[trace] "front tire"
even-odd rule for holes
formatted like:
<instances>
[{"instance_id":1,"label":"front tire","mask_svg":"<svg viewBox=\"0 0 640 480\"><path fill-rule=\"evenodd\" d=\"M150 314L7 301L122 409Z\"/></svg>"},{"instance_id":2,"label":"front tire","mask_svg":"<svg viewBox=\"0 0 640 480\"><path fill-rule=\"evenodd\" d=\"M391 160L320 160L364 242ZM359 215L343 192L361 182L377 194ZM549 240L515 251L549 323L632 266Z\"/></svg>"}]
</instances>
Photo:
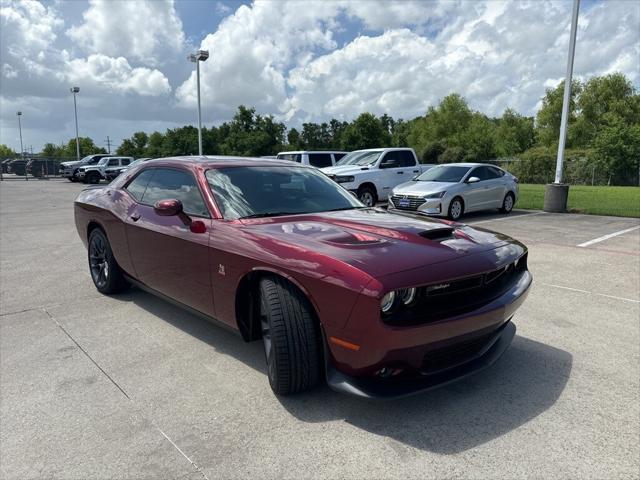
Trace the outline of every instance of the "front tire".
<instances>
[{"instance_id":1,"label":"front tire","mask_svg":"<svg viewBox=\"0 0 640 480\"><path fill-rule=\"evenodd\" d=\"M362 186L358 191L358 197L361 202L368 207L372 207L376 204L377 200L377 196L375 190L369 186Z\"/></svg>"},{"instance_id":2,"label":"front tire","mask_svg":"<svg viewBox=\"0 0 640 480\"><path fill-rule=\"evenodd\" d=\"M515 201L513 193L509 192L505 195L502 206L500 209L501 212L506 214L511 213L512 210L515 203Z\"/></svg>"},{"instance_id":3,"label":"front tire","mask_svg":"<svg viewBox=\"0 0 640 480\"><path fill-rule=\"evenodd\" d=\"M456 221L461 218L461 217L464 212L464 203L460 197L455 197L451 202L449 206L448 213L448 217L452 220Z\"/></svg>"},{"instance_id":4,"label":"front tire","mask_svg":"<svg viewBox=\"0 0 640 480\"><path fill-rule=\"evenodd\" d=\"M88 258L91 277L96 288L100 293L107 294L112 294L121 292L130 286L124 277L123 273L116 261L111 250L108 240L104 232L100 228L96 228L90 232L88 247Z\"/></svg>"},{"instance_id":5,"label":"front tire","mask_svg":"<svg viewBox=\"0 0 640 480\"><path fill-rule=\"evenodd\" d=\"M85 181L90 184L98 184L100 181L100 175L96 173L90 173L86 176L85 177Z\"/></svg>"},{"instance_id":6,"label":"front tire","mask_svg":"<svg viewBox=\"0 0 640 480\"><path fill-rule=\"evenodd\" d=\"M273 392L279 395L288 395L312 389L320 381L320 367L321 359L319 335L314 316L308 301L292 284L278 277L266 277L259 282L260 298L259 311L269 382Z\"/></svg>"}]
</instances>

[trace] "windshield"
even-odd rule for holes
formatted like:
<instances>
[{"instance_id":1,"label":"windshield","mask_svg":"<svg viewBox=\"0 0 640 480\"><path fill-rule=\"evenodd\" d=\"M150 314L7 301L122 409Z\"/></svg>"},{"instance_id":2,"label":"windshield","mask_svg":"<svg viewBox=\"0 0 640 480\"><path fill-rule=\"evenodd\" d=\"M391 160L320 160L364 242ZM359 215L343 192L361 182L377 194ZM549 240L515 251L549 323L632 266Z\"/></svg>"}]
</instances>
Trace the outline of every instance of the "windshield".
<instances>
[{"instance_id":1,"label":"windshield","mask_svg":"<svg viewBox=\"0 0 640 480\"><path fill-rule=\"evenodd\" d=\"M248 166L246 167L226 167L208 170L206 176L212 192L225 219L268 217L291 214L312 213L360 208L365 208L355 197L317 170L303 167L261 166Z\"/></svg>"},{"instance_id":2,"label":"windshield","mask_svg":"<svg viewBox=\"0 0 640 480\"><path fill-rule=\"evenodd\" d=\"M382 152L383 151L355 151L346 155L340 160L336 164L336 166L347 165L358 165L363 166L372 164L376 162Z\"/></svg>"},{"instance_id":3,"label":"windshield","mask_svg":"<svg viewBox=\"0 0 640 480\"><path fill-rule=\"evenodd\" d=\"M428 170L416 178L417 181L424 181L445 182L456 183L461 181L471 167L457 166L443 166L434 167Z\"/></svg>"}]
</instances>

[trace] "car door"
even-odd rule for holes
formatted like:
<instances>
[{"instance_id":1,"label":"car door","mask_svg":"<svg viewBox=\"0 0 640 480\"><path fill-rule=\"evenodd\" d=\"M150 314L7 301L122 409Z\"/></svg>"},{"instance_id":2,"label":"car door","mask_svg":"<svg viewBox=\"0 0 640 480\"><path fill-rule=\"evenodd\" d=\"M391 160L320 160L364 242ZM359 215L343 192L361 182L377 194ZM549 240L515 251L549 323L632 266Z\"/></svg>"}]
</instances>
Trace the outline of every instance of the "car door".
<instances>
[{"instance_id":1,"label":"car door","mask_svg":"<svg viewBox=\"0 0 640 480\"><path fill-rule=\"evenodd\" d=\"M104 175L107 178L117 170L119 169L120 165L120 158L115 157L109 159L105 167Z\"/></svg>"},{"instance_id":2,"label":"car door","mask_svg":"<svg viewBox=\"0 0 640 480\"><path fill-rule=\"evenodd\" d=\"M465 204L465 211L468 212L483 209L488 200L487 190L488 186L486 182L487 178L487 173L484 166L474 167L469 174L467 174L463 197ZM477 177L480 181L473 183L468 183L468 178Z\"/></svg>"},{"instance_id":3,"label":"car door","mask_svg":"<svg viewBox=\"0 0 640 480\"><path fill-rule=\"evenodd\" d=\"M390 151L385 153L381 160L380 159L379 174L380 188L378 188L378 200L386 200L389 194L394 187L405 182L406 173L409 169L405 166L402 166L402 156L400 151ZM392 167L385 167L382 165L393 160L396 166Z\"/></svg>"},{"instance_id":4,"label":"car door","mask_svg":"<svg viewBox=\"0 0 640 480\"><path fill-rule=\"evenodd\" d=\"M488 177L486 181L488 186L487 190L487 201L484 208L500 208L502 204L507 191L505 182L503 177L505 172L496 167L489 166L491 167L486 167Z\"/></svg>"},{"instance_id":5,"label":"car door","mask_svg":"<svg viewBox=\"0 0 640 480\"><path fill-rule=\"evenodd\" d=\"M162 167L151 167L141 171L125 188L136 201L129 210L126 220L127 239L132 263L138 279L146 285L175 300L208 315L214 316L213 299L209 266L209 232L211 228L211 218L193 173L185 169ZM159 200L176 199L182 202L185 214L192 219L203 221L207 232L199 233L192 231L183 215L161 216L156 213L154 206Z\"/></svg>"}]
</instances>

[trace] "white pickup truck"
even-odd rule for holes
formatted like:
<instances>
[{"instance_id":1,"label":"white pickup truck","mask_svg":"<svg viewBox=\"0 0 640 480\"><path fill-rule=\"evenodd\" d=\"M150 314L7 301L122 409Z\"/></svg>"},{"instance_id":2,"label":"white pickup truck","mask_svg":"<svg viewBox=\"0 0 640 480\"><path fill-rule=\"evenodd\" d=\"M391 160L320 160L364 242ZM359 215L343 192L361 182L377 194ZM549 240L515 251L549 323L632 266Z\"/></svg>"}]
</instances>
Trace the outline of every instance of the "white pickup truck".
<instances>
[{"instance_id":1,"label":"white pickup truck","mask_svg":"<svg viewBox=\"0 0 640 480\"><path fill-rule=\"evenodd\" d=\"M402 183L410 181L414 177L434 166L420 164L413 149L409 148L379 148L353 151L344 157L334 166L321 169L324 173L347 189L355 193L360 200L367 206L373 206L379 201L385 201L394 187Z\"/></svg>"}]
</instances>

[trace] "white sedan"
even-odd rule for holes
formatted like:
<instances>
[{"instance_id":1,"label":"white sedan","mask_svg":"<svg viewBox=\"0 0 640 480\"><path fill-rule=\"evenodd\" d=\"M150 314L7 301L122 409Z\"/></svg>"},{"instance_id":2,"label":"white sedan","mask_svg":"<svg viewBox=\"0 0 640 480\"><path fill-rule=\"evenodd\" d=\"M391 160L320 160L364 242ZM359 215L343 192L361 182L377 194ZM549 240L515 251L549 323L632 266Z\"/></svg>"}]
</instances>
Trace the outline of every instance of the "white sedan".
<instances>
[{"instance_id":1,"label":"white sedan","mask_svg":"<svg viewBox=\"0 0 640 480\"><path fill-rule=\"evenodd\" d=\"M518 183L517 178L504 170L493 165L476 163L456 163L439 165L394 188L389 199L389 210L414 211L429 215L446 216L453 220L458 220L464 213L497 208L504 213L510 213L518 199Z\"/></svg>"}]
</instances>

